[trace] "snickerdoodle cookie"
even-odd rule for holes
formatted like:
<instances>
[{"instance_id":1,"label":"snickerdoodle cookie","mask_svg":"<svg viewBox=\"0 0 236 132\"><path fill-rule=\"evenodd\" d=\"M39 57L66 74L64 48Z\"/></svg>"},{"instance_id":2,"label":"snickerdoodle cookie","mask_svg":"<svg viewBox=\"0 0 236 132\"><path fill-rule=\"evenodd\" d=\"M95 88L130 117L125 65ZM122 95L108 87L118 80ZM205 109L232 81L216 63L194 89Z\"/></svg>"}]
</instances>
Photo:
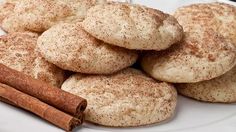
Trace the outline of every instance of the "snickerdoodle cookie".
<instances>
[{"instance_id":1,"label":"snickerdoodle cookie","mask_svg":"<svg viewBox=\"0 0 236 132\"><path fill-rule=\"evenodd\" d=\"M83 29L79 24L72 24L65 23L59 24L54 26L48 30L43 33L39 38L37 48L38 46L39 51L45 59L63 69L72 71L77 72L95 74L109 74L118 71L131 65L136 62L138 56L136 52L126 49L110 45L101 41L96 39L85 31Z\"/></svg>"},{"instance_id":2,"label":"snickerdoodle cookie","mask_svg":"<svg viewBox=\"0 0 236 132\"><path fill-rule=\"evenodd\" d=\"M73 75L62 84L62 89L71 93L85 98L88 102L88 106L85 112L85 116L86 120L100 125L120 127L135 126L146 125L154 123L160 122L169 118L173 115L175 110L177 98L177 93L174 87L170 84L163 82L158 82L147 76L140 71L132 68L129 68L111 75L85 75L77 74Z\"/></svg>"},{"instance_id":3,"label":"snickerdoodle cookie","mask_svg":"<svg viewBox=\"0 0 236 132\"><path fill-rule=\"evenodd\" d=\"M122 47L129 49L148 50L161 50L165 49L169 47L176 42L180 41L182 37L183 32L182 28L174 17L170 15L164 13L158 10L139 5L135 5L120 3L113 3L115 2L106 4L97 5L89 9L84 21L83 21L82 25L86 31L90 33L93 36L101 40L110 44Z\"/></svg>"}]
</instances>

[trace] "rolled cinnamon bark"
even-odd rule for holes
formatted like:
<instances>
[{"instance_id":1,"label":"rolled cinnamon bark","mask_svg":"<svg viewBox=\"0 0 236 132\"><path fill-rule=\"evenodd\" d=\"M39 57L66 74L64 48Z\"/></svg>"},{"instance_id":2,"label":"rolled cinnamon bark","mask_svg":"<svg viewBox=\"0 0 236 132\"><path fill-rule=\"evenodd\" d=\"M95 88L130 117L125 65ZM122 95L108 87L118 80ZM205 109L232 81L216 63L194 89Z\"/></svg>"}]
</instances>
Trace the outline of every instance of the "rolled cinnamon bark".
<instances>
[{"instance_id":1,"label":"rolled cinnamon bark","mask_svg":"<svg viewBox=\"0 0 236 132\"><path fill-rule=\"evenodd\" d=\"M0 96L0 101L11 105L16 106L14 103Z\"/></svg>"},{"instance_id":2,"label":"rolled cinnamon bark","mask_svg":"<svg viewBox=\"0 0 236 132\"><path fill-rule=\"evenodd\" d=\"M78 96L71 94L53 86L51 86L42 81L38 80L35 79L31 77L20 72L10 68L2 64L0 64L0 83L6 84L13 87L18 90L22 92L32 96L39 99L44 102L72 115L76 117L77 116L82 112L84 111L87 105L87 101L84 99Z\"/></svg>"},{"instance_id":3,"label":"rolled cinnamon bark","mask_svg":"<svg viewBox=\"0 0 236 132\"><path fill-rule=\"evenodd\" d=\"M67 131L70 131L77 126L83 123L79 120L78 119L71 116L47 104L42 102L36 98L32 97L13 88L4 84L1 84L0 82L0 94L1 100L7 103L9 103L18 107L22 108L35 114L46 120L59 127Z\"/></svg>"}]
</instances>

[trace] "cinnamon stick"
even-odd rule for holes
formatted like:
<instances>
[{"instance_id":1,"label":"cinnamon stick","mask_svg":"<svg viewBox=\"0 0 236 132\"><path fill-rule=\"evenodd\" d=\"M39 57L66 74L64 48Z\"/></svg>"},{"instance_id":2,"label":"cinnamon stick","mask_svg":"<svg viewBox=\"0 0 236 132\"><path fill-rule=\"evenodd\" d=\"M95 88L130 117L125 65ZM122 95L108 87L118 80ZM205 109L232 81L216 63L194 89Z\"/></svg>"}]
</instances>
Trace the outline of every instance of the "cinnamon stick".
<instances>
[{"instance_id":1,"label":"cinnamon stick","mask_svg":"<svg viewBox=\"0 0 236 132\"><path fill-rule=\"evenodd\" d=\"M7 103L9 103L24 109L33 113L48 121L57 126L67 131L70 131L77 126L83 123L79 120L78 119L71 116L47 104L42 102L36 98L32 97L13 88L4 84L1 84L0 82L0 94L1 100Z\"/></svg>"},{"instance_id":2,"label":"cinnamon stick","mask_svg":"<svg viewBox=\"0 0 236 132\"><path fill-rule=\"evenodd\" d=\"M18 90L22 92L32 96L39 99L44 102L72 115L75 116L79 115L80 113L84 111L87 105L87 101L84 99L78 96L71 94L60 89L50 85L42 81L33 78L20 72L10 68L2 64L0 64L0 83L3 83L13 87Z\"/></svg>"},{"instance_id":3,"label":"cinnamon stick","mask_svg":"<svg viewBox=\"0 0 236 132\"><path fill-rule=\"evenodd\" d=\"M8 104L15 106L16 106L14 103L0 96L0 101L1 101Z\"/></svg>"}]
</instances>

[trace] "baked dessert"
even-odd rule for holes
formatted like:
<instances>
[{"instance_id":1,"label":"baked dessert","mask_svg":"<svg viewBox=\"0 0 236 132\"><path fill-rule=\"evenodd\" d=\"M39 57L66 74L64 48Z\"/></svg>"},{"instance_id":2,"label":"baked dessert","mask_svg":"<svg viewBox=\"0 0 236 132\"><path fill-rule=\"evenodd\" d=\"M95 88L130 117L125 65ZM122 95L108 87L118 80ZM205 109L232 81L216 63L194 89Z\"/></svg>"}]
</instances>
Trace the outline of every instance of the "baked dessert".
<instances>
[{"instance_id":1,"label":"baked dessert","mask_svg":"<svg viewBox=\"0 0 236 132\"><path fill-rule=\"evenodd\" d=\"M97 5L89 9L84 21L83 20L82 25L85 30L93 36L107 43L129 49L142 50L161 50L165 49L169 47L173 44L181 40L183 32L182 28L174 17L168 14L166 14L158 10L139 5L133 5L125 3L113 3L115 2L106 4Z\"/></svg>"},{"instance_id":2,"label":"baked dessert","mask_svg":"<svg viewBox=\"0 0 236 132\"><path fill-rule=\"evenodd\" d=\"M110 45L101 41L96 39L85 31L83 29L79 24L73 24L65 23L63 24L59 24L54 26L45 32L39 37L37 46L38 50L42 55L45 59L63 69L76 72L92 74L110 74L118 71L132 65L134 63L135 63L139 55L134 51Z\"/></svg>"},{"instance_id":3,"label":"baked dessert","mask_svg":"<svg viewBox=\"0 0 236 132\"><path fill-rule=\"evenodd\" d=\"M87 99L88 103L87 109L85 111L85 120L98 124L106 126L121 127L146 125L156 123L170 118L174 113L176 105L177 99L177 93L174 87L170 84L163 82L158 82L147 76L139 70L129 68L111 75L87 75L77 74L73 75L62 84L62 89L73 94L78 95Z\"/></svg>"}]
</instances>

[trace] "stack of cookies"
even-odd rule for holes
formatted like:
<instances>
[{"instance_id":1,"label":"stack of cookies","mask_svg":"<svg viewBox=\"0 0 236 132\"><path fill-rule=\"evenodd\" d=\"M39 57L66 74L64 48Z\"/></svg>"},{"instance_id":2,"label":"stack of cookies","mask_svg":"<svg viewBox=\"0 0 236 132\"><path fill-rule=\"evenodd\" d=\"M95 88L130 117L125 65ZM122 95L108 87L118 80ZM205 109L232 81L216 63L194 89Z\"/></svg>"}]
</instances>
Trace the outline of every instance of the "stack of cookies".
<instances>
[{"instance_id":1,"label":"stack of cookies","mask_svg":"<svg viewBox=\"0 0 236 132\"><path fill-rule=\"evenodd\" d=\"M174 14L175 17L183 27L184 31L184 36L182 41L167 50L159 52L146 53L142 58L141 63L142 66L145 71L154 78L159 80L173 83L177 83L176 86L180 94L202 101L227 103L236 102L236 86L235 63L236 29L236 7L227 4L219 3L210 3L208 4L196 4L179 8Z\"/></svg>"},{"instance_id":2,"label":"stack of cookies","mask_svg":"<svg viewBox=\"0 0 236 132\"><path fill-rule=\"evenodd\" d=\"M200 4L192 5L178 9L173 16L144 6L117 2L109 2L103 0L8 0L1 5L0 18L1 27L9 34L0 37L0 62L12 68L61 88L66 91L84 98L88 100L88 106L85 112L87 121L106 126L122 127L152 124L171 118L174 113L177 102L177 94L174 84L180 93L189 97L204 101L215 102L236 102L236 77L234 77L236 52L236 8L226 4L218 3ZM132 68L135 62L139 68ZM70 72L69 77L64 74Z\"/></svg>"},{"instance_id":3,"label":"stack of cookies","mask_svg":"<svg viewBox=\"0 0 236 132\"><path fill-rule=\"evenodd\" d=\"M197 4L179 8L174 15L178 21L183 27L185 33L182 41L171 48L164 51L152 53L148 53L144 55L141 62L143 69L153 77L159 80L175 83L178 90L181 94L198 100L212 102L220 102L225 103L236 102L236 76L234 75L235 71L235 57L236 35L236 7L230 5L219 3L211 3L209 4Z\"/></svg>"}]
</instances>

